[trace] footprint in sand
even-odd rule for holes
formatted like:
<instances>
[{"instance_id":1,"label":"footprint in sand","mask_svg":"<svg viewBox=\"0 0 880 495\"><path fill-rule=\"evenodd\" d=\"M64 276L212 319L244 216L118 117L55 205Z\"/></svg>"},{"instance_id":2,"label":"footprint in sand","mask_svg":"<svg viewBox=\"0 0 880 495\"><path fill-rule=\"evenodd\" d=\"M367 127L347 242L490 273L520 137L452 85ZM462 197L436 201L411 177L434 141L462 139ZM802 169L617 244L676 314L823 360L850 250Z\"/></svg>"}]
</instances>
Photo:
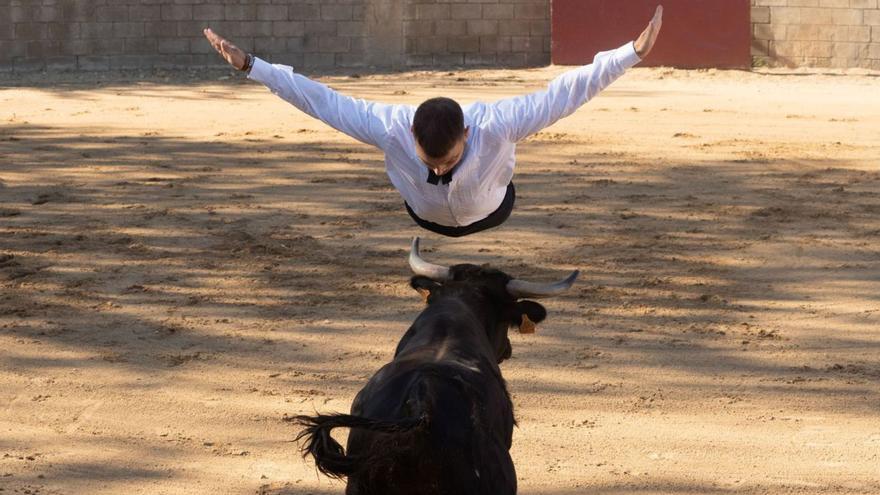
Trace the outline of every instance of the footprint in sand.
<instances>
[{"instance_id":1,"label":"footprint in sand","mask_svg":"<svg viewBox=\"0 0 880 495\"><path fill-rule=\"evenodd\" d=\"M95 412L105 403L102 399L98 401L95 401L90 405L86 407L76 415L75 415L71 424L66 429L66 433L69 434L73 433L81 426L87 422L93 417Z\"/></svg>"},{"instance_id":2,"label":"footprint in sand","mask_svg":"<svg viewBox=\"0 0 880 495\"><path fill-rule=\"evenodd\" d=\"M44 193L39 194L31 203L33 205L41 205L45 204L49 202L58 202L62 201L66 198L62 193L55 191Z\"/></svg>"}]
</instances>

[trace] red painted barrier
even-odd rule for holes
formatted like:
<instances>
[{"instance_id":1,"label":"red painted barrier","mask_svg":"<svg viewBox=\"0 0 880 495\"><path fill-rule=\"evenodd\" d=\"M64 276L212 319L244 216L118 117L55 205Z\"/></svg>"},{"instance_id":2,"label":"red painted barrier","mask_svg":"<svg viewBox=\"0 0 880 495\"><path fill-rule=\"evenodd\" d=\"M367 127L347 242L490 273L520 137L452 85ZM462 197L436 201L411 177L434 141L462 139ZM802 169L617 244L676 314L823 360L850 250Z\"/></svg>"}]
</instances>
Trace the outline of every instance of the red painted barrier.
<instances>
[{"instance_id":1,"label":"red painted barrier","mask_svg":"<svg viewBox=\"0 0 880 495\"><path fill-rule=\"evenodd\" d=\"M747 68L751 66L750 44L751 40L750 0L552 0L552 62L556 64L577 65L589 63L597 52L614 48L636 38L646 26L658 4L664 5L663 27L656 45L642 66L670 66L684 68Z\"/></svg>"}]
</instances>

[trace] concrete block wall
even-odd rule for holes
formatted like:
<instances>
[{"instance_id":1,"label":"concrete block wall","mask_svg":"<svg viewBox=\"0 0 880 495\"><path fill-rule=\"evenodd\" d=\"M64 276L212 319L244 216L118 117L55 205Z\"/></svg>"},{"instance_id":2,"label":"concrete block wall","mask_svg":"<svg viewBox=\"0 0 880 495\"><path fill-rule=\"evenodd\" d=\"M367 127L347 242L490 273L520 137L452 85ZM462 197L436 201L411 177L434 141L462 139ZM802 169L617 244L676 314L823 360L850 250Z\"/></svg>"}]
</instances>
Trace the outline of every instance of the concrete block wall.
<instances>
[{"instance_id":1,"label":"concrete block wall","mask_svg":"<svg viewBox=\"0 0 880 495\"><path fill-rule=\"evenodd\" d=\"M470 66L479 65L532 66L550 63L549 0L0 0L0 73L46 70L104 70L158 68L219 67L225 66L200 33L208 25L243 48L273 61L309 70L339 68L392 68Z\"/></svg>"},{"instance_id":2,"label":"concrete block wall","mask_svg":"<svg viewBox=\"0 0 880 495\"><path fill-rule=\"evenodd\" d=\"M345 67L357 65L363 58L363 0L296 0L279 2L270 0L237 1L179 0L0 0L0 66L9 71L27 71L47 69L101 70L153 68L222 67L223 63L201 34L202 27L210 26L246 50L271 56L271 60L299 66L323 67Z\"/></svg>"},{"instance_id":3,"label":"concrete block wall","mask_svg":"<svg viewBox=\"0 0 880 495\"><path fill-rule=\"evenodd\" d=\"M796 67L800 66L840 68L866 68L880 70L880 5L877 0L752 0L752 21L753 25L752 54L757 65Z\"/></svg>"},{"instance_id":4,"label":"concrete block wall","mask_svg":"<svg viewBox=\"0 0 880 495\"><path fill-rule=\"evenodd\" d=\"M158 68L221 67L225 66L201 35L201 28L209 25L246 49L271 60L307 70L347 68L442 68L458 66L540 66L550 63L550 0L0 0L0 73L46 70L101 70ZM880 70L880 0L752 0L752 54L757 64L776 66L861 67Z\"/></svg>"},{"instance_id":5,"label":"concrete block wall","mask_svg":"<svg viewBox=\"0 0 880 495\"><path fill-rule=\"evenodd\" d=\"M550 61L550 0L410 0L404 14L404 44L405 64L409 66L488 65L511 66L515 67L548 65Z\"/></svg>"}]
</instances>

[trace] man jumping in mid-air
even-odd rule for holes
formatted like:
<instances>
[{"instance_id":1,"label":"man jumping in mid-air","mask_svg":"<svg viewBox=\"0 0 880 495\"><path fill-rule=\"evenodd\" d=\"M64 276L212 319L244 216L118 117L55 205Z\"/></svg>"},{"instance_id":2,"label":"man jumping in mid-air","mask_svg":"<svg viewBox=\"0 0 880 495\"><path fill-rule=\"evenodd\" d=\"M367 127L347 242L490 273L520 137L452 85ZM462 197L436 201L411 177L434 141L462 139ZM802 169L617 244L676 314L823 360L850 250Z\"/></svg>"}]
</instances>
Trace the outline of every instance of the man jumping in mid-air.
<instances>
[{"instance_id":1,"label":"man jumping in mid-air","mask_svg":"<svg viewBox=\"0 0 880 495\"><path fill-rule=\"evenodd\" d=\"M346 96L294 72L291 67L270 64L245 52L209 29L203 31L214 48L236 69L247 72L249 78L264 84L274 93L307 114L360 141L377 147L384 152L387 175L404 199L407 211L419 226L439 234L458 237L499 226L509 217L515 201L514 174L516 143L572 113L648 55L654 45L662 24L662 6L658 6L652 20L636 40L614 50L597 54L592 64L568 71L553 80L545 90L492 103L476 102L463 107L449 98L432 98L417 106L377 103Z\"/></svg>"}]
</instances>

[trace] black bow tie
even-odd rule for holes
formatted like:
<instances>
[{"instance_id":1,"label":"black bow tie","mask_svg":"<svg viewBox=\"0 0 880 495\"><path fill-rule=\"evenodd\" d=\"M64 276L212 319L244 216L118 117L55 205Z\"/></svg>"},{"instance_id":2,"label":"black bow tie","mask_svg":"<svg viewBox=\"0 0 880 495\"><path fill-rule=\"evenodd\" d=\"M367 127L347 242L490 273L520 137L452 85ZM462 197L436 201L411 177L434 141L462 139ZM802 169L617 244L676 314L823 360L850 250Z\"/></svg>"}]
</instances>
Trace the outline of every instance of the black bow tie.
<instances>
[{"instance_id":1,"label":"black bow tie","mask_svg":"<svg viewBox=\"0 0 880 495\"><path fill-rule=\"evenodd\" d=\"M447 185L451 182L454 172L457 167L455 167L445 174L441 176L436 175L433 171L429 169L429 174L427 179L427 183L434 185L438 185L442 181L442 185Z\"/></svg>"}]
</instances>

